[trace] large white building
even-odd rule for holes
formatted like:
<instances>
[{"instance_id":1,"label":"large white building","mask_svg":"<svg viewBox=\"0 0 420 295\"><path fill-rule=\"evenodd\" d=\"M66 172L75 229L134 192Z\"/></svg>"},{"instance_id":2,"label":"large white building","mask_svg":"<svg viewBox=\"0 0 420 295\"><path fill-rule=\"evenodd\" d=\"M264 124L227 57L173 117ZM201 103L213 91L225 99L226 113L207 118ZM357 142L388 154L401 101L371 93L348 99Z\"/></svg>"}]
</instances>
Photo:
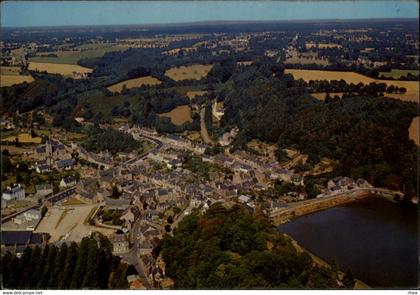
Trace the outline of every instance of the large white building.
<instances>
[{"instance_id":1,"label":"large white building","mask_svg":"<svg viewBox=\"0 0 420 295\"><path fill-rule=\"evenodd\" d=\"M16 185L12 187L7 187L7 189L3 192L2 197L5 200L9 200L7 201L14 200L21 200L25 198L25 191L23 187L19 184Z\"/></svg>"}]
</instances>

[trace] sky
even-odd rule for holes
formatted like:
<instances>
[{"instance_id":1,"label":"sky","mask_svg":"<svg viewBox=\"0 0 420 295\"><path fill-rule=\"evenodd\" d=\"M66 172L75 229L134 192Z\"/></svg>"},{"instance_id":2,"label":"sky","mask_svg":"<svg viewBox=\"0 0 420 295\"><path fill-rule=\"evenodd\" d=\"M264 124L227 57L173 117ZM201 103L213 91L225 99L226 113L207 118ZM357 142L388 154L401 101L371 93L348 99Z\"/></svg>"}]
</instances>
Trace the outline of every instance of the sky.
<instances>
[{"instance_id":1,"label":"sky","mask_svg":"<svg viewBox=\"0 0 420 295\"><path fill-rule=\"evenodd\" d=\"M100 1L5 1L1 3L1 26L6 27L53 26L106 25L181 23L186 22L209 21L217 21L226 20L230 21L245 20L255 21L286 20L331 19L390 18L418 18L418 1L385 1L370 0L366 1L239 1Z\"/></svg>"}]
</instances>

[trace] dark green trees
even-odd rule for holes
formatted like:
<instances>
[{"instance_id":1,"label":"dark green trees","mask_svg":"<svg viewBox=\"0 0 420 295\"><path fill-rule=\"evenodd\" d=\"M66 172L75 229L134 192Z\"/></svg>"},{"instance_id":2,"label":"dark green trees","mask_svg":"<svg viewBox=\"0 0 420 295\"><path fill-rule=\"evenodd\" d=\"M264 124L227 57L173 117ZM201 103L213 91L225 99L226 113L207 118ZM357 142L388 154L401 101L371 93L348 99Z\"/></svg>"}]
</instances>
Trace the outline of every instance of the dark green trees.
<instances>
[{"instance_id":1,"label":"dark green trees","mask_svg":"<svg viewBox=\"0 0 420 295\"><path fill-rule=\"evenodd\" d=\"M83 239L78 246L75 242L69 245L64 244L59 247L52 245L48 245L43 249L38 247L34 248L27 247L20 259L8 252L1 259L3 284L4 288L17 289L114 289L112 288L124 289L128 287L128 283L126 279L128 266L120 262L119 258L112 256L111 246L108 240L102 236L91 237Z\"/></svg>"},{"instance_id":2,"label":"dark green trees","mask_svg":"<svg viewBox=\"0 0 420 295\"><path fill-rule=\"evenodd\" d=\"M252 216L243 208L238 206L228 209L217 203L209 208L205 214L194 212L183 220L174 231L174 235L164 237L161 246L161 252L166 265L166 272L168 276L175 280L175 289L247 289L310 288L339 288L337 272L330 268L315 266L310 256L305 253L298 253L288 239L278 232L265 216L261 215Z\"/></svg>"}]
</instances>

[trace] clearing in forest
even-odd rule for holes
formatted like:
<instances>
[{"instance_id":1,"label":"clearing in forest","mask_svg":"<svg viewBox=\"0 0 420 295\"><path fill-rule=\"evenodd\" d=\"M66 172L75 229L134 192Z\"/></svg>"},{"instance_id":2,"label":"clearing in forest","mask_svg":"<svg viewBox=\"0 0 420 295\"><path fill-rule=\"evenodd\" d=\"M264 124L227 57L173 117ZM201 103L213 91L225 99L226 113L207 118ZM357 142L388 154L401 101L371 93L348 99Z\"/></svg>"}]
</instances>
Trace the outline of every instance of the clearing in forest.
<instances>
[{"instance_id":1,"label":"clearing in forest","mask_svg":"<svg viewBox=\"0 0 420 295\"><path fill-rule=\"evenodd\" d=\"M197 96L202 96L208 93L208 91L190 91L186 92L186 95L190 100Z\"/></svg>"},{"instance_id":2,"label":"clearing in forest","mask_svg":"<svg viewBox=\"0 0 420 295\"><path fill-rule=\"evenodd\" d=\"M213 65L208 65L194 64L196 65L187 66L183 66L175 68L168 69L165 73L165 75L175 81L188 80L194 79L195 80L199 80L207 76L207 75L211 69L212 69Z\"/></svg>"},{"instance_id":3,"label":"clearing in forest","mask_svg":"<svg viewBox=\"0 0 420 295\"><path fill-rule=\"evenodd\" d=\"M161 117L165 117L170 118L171 122L176 125L181 125L187 122L191 122L192 120L190 106L188 105L184 105L176 107L174 109L169 112L157 114Z\"/></svg>"},{"instance_id":4,"label":"clearing in forest","mask_svg":"<svg viewBox=\"0 0 420 295\"><path fill-rule=\"evenodd\" d=\"M0 77L0 87L4 87L11 86L25 82L30 83L34 81L34 79L32 76L28 75L14 75L16 74L9 75L5 75L1 74Z\"/></svg>"},{"instance_id":5,"label":"clearing in forest","mask_svg":"<svg viewBox=\"0 0 420 295\"><path fill-rule=\"evenodd\" d=\"M402 94L384 94L388 97L396 98L405 101L410 101L419 102L419 85L418 81L406 81L388 80L384 80L374 79L354 72L336 71L312 70L290 69L286 69L285 72L287 74L292 74L295 79L302 79L308 82L311 80L325 80L330 81L335 80L339 80L344 79L349 85L350 83L357 84L359 83L368 84L372 82L379 83L386 83L388 86L393 85L399 87L403 87L407 89L406 93Z\"/></svg>"},{"instance_id":6,"label":"clearing in forest","mask_svg":"<svg viewBox=\"0 0 420 295\"><path fill-rule=\"evenodd\" d=\"M64 76L72 76L76 73L77 74L84 74L91 73L93 69L91 69L77 65L66 64L46 63L34 62L30 62L29 65L28 69L41 72L45 71L52 74L60 74Z\"/></svg>"},{"instance_id":7,"label":"clearing in forest","mask_svg":"<svg viewBox=\"0 0 420 295\"><path fill-rule=\"evenodd\" d=\"M128 80L123 81L112 85L106 88L110 91L113 92L121 92L124 86L124 84L127 89L138 87L140 87L144 85L149 86L157 85L162 84L160 80L151 76L146 76L144 77L136 78Z\"/></svg>"},{"instance_id":8,"label":"clearing in forest","mask_svg":"<svg viewBox=\"0 0 420 295\"><path fill-rule=\"evenodd\" d=\"M29 143L40 144L42 140L41 137L32 137L30 134L26 133L22 133L17 136L10 136L4 139L3 140L7 142L15 142L17 137L19 143Z\"/></svg>"}]
</instances>

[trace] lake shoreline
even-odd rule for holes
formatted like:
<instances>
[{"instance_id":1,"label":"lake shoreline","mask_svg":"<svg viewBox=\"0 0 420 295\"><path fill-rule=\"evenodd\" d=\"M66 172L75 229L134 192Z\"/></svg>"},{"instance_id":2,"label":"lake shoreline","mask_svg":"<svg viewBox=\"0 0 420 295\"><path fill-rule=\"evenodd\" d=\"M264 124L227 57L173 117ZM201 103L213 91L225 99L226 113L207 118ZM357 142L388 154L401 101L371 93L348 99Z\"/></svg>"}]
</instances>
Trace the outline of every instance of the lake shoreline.
<instances>
[{"instance_id":1,"label":"lake shoreline","mask_svg":"<svg viewBox=\"0 0 420 295\"><path fill-rule=\"evenodd\" d=\"M345 270L349 268L353 271L355 277L363 279L364 288L412 288L415 284L417 241L414 236L417 231L417 224L416 220L417 212L413 208L404 206L393 200L374 195L371 195L356 202L351 202L295 218L278 226L278 231L289 237L296 249L300 248L305 250L319 265L328 265L334 261L340 269ZM380 271L384 269L393 269L387 272Z\"/></svg>"},{"instance_id":2,"label":"lake shoreline","mask_svg":"<svg viewBox=\"0 0 420 295\"><path fill-rule=\"evenodd\" d=\"M295 249L300 253L305 252L312 258L313 262L319 266L330 267L331 269L331 265L326 261L320 257L316 255L301 245L291 236L287 234L283 233L282 233L284 236L291 240L291 242ZM369 286L369 285L359 279L355 278L356 283L354 289L361 290L373 289ZM338 274L341 279L344 274L344 272L338 269Z\"/></svg>"}]
</instances>

